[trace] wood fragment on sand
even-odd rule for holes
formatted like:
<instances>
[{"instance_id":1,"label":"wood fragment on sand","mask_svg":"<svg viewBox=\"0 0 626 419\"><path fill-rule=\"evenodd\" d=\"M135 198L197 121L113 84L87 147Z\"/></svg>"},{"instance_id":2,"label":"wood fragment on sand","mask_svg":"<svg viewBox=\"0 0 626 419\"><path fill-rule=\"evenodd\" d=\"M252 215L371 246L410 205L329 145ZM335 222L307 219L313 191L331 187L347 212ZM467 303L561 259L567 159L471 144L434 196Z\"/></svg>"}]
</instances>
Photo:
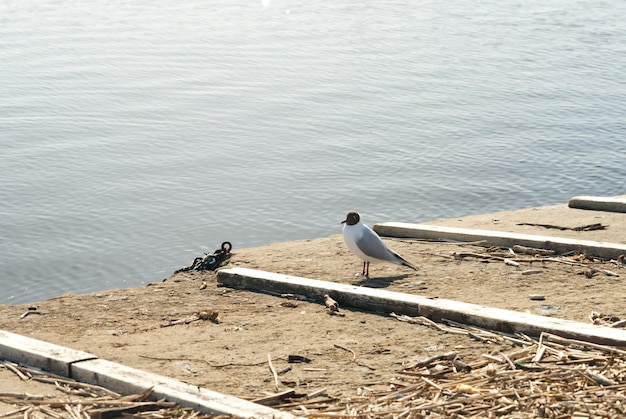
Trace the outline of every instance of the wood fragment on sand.
<instances>
[{"instance_id":1,"label":"wood fragment on sand","mask_svg":"<svg viewBox=\"0 0 626 419\"><path fill-rule=\"evenodd\" d=\"M256 398L252 400L252 402L268 406L272 406L277 404L286 399L296 394L296 391L293 389L289 389L282 392L261 397Z\"/></svg>"},{"instance_id":2,"label":"wood fragment on sand","mask_svg":"<svg viewBox=\"0 0 626 419\"><path fill-rule=\"evenodd\" d=\"M606 229L607 226L600 223L596 223L574 227L567 227L549 224L527 223L518 223L517 225L523 226L527 226L540 227L550 229L555 229L563 231L569 230L574 231L585 231L602 230Z\"/></svg>"},{"instance_id":3,"label":"wood fragment on sand","mask_svg":"<svg viewBox=\"0 0 626 419\"><path fill-rule=\"evenodd\" d=\"M550 256L555 254L555 250L547 249L535 248L524 246L519 245L515 245L511 248L515 253L519 253L533 255Z\"/></svg>"},{"instance_id":4,"label":"wood fragment on sand","mask_svg":"<svg viewBox=\"0 0 626 419\"><path fill-rule=\"evenodd\" d=\"M272 363L271 354L268 353L267 357L268 359L268 366L274 380L274 384L275 390L278 393L279 385L278 375Z\"/></svg>"}]
</instances>

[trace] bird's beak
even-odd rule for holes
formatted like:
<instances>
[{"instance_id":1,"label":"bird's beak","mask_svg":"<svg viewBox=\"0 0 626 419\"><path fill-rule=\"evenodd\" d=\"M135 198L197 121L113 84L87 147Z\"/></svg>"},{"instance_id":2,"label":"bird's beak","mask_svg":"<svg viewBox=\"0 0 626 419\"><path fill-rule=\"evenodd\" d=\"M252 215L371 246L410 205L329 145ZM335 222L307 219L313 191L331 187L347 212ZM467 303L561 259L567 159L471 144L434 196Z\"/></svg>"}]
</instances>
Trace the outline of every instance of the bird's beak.
<instances>
[{"instance_id":1,"label":"bird's beak","mask_svg":"<svg viewBox=\"0 0 626 419\"><path fill-rule=\"evenodd\" d=\"M340 224L342 224L346 223L347 219L343 220Z\"/></svg>"}]
</instances>

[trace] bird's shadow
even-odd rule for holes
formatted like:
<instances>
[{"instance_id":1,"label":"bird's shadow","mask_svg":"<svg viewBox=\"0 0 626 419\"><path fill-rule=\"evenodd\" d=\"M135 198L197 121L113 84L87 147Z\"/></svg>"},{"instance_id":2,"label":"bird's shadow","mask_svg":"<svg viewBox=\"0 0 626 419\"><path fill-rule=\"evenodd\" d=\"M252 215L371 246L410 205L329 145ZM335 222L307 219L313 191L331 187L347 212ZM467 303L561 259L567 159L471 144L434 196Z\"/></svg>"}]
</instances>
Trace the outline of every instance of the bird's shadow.
<instances>
[{"instance_id":1,"label":"bird's shadow","mask_svg":"<svg viewBox=\"0 0 626 419\"><path fill-rule=\"evenodd\" d=\"M385 288L391 285L395 281L405 279L410 275L398 275L396 276L387 277L369 278L363 278L359 281L352 285L372 288Z\"/></svg>"}]
</instances>

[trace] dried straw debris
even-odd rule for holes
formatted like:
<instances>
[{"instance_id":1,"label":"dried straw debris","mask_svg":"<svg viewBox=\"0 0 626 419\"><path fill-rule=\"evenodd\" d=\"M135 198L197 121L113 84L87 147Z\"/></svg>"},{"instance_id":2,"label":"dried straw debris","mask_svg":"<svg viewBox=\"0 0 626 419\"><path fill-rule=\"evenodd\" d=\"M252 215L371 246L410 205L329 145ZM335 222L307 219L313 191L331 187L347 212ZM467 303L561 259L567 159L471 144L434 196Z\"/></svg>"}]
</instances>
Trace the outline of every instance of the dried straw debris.
<instances>
[{"instance_id":1,"label":"dried straw debris","mask_svg":"<svg viewBox=\"0 0 626 419\"><path fill-rule=\"evenodd\" d=\"M560 418L573 417L616 418L626 416L626 351L618 348L569 339L546 333L537 340L524 335L511 336L449 322L436 325L428 319L394 315L396 319L435 328L448 333L465 333L468 337L496 344L501 349L472 360L464 360L454 351L435 355L397 371L397 377L389 383L391 391L371 395L357 389L353 398L337 400L325 395L288 400L274 408L289 409L291 413L309 418L460 418Z\"/></svg>"}]
</instances>

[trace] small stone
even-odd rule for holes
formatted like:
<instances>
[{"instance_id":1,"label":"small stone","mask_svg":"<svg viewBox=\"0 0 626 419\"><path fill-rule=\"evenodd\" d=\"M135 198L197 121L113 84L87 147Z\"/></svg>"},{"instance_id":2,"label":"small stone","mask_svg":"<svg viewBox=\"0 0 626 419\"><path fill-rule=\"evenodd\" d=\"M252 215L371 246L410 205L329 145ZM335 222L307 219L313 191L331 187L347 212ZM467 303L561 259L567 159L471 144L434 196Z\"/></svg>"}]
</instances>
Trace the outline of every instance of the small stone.
<instances>
[{"instance_id":1,"label":"small stone","mask_svg":"<svg viewBox=\"0 0 626 419\"><path fill-rule=\"evenodd\" d=\"M545 296L540 294L530 294L529 297L530 300L542 301L545 300Z\"/></svg>"}]
</instances>

